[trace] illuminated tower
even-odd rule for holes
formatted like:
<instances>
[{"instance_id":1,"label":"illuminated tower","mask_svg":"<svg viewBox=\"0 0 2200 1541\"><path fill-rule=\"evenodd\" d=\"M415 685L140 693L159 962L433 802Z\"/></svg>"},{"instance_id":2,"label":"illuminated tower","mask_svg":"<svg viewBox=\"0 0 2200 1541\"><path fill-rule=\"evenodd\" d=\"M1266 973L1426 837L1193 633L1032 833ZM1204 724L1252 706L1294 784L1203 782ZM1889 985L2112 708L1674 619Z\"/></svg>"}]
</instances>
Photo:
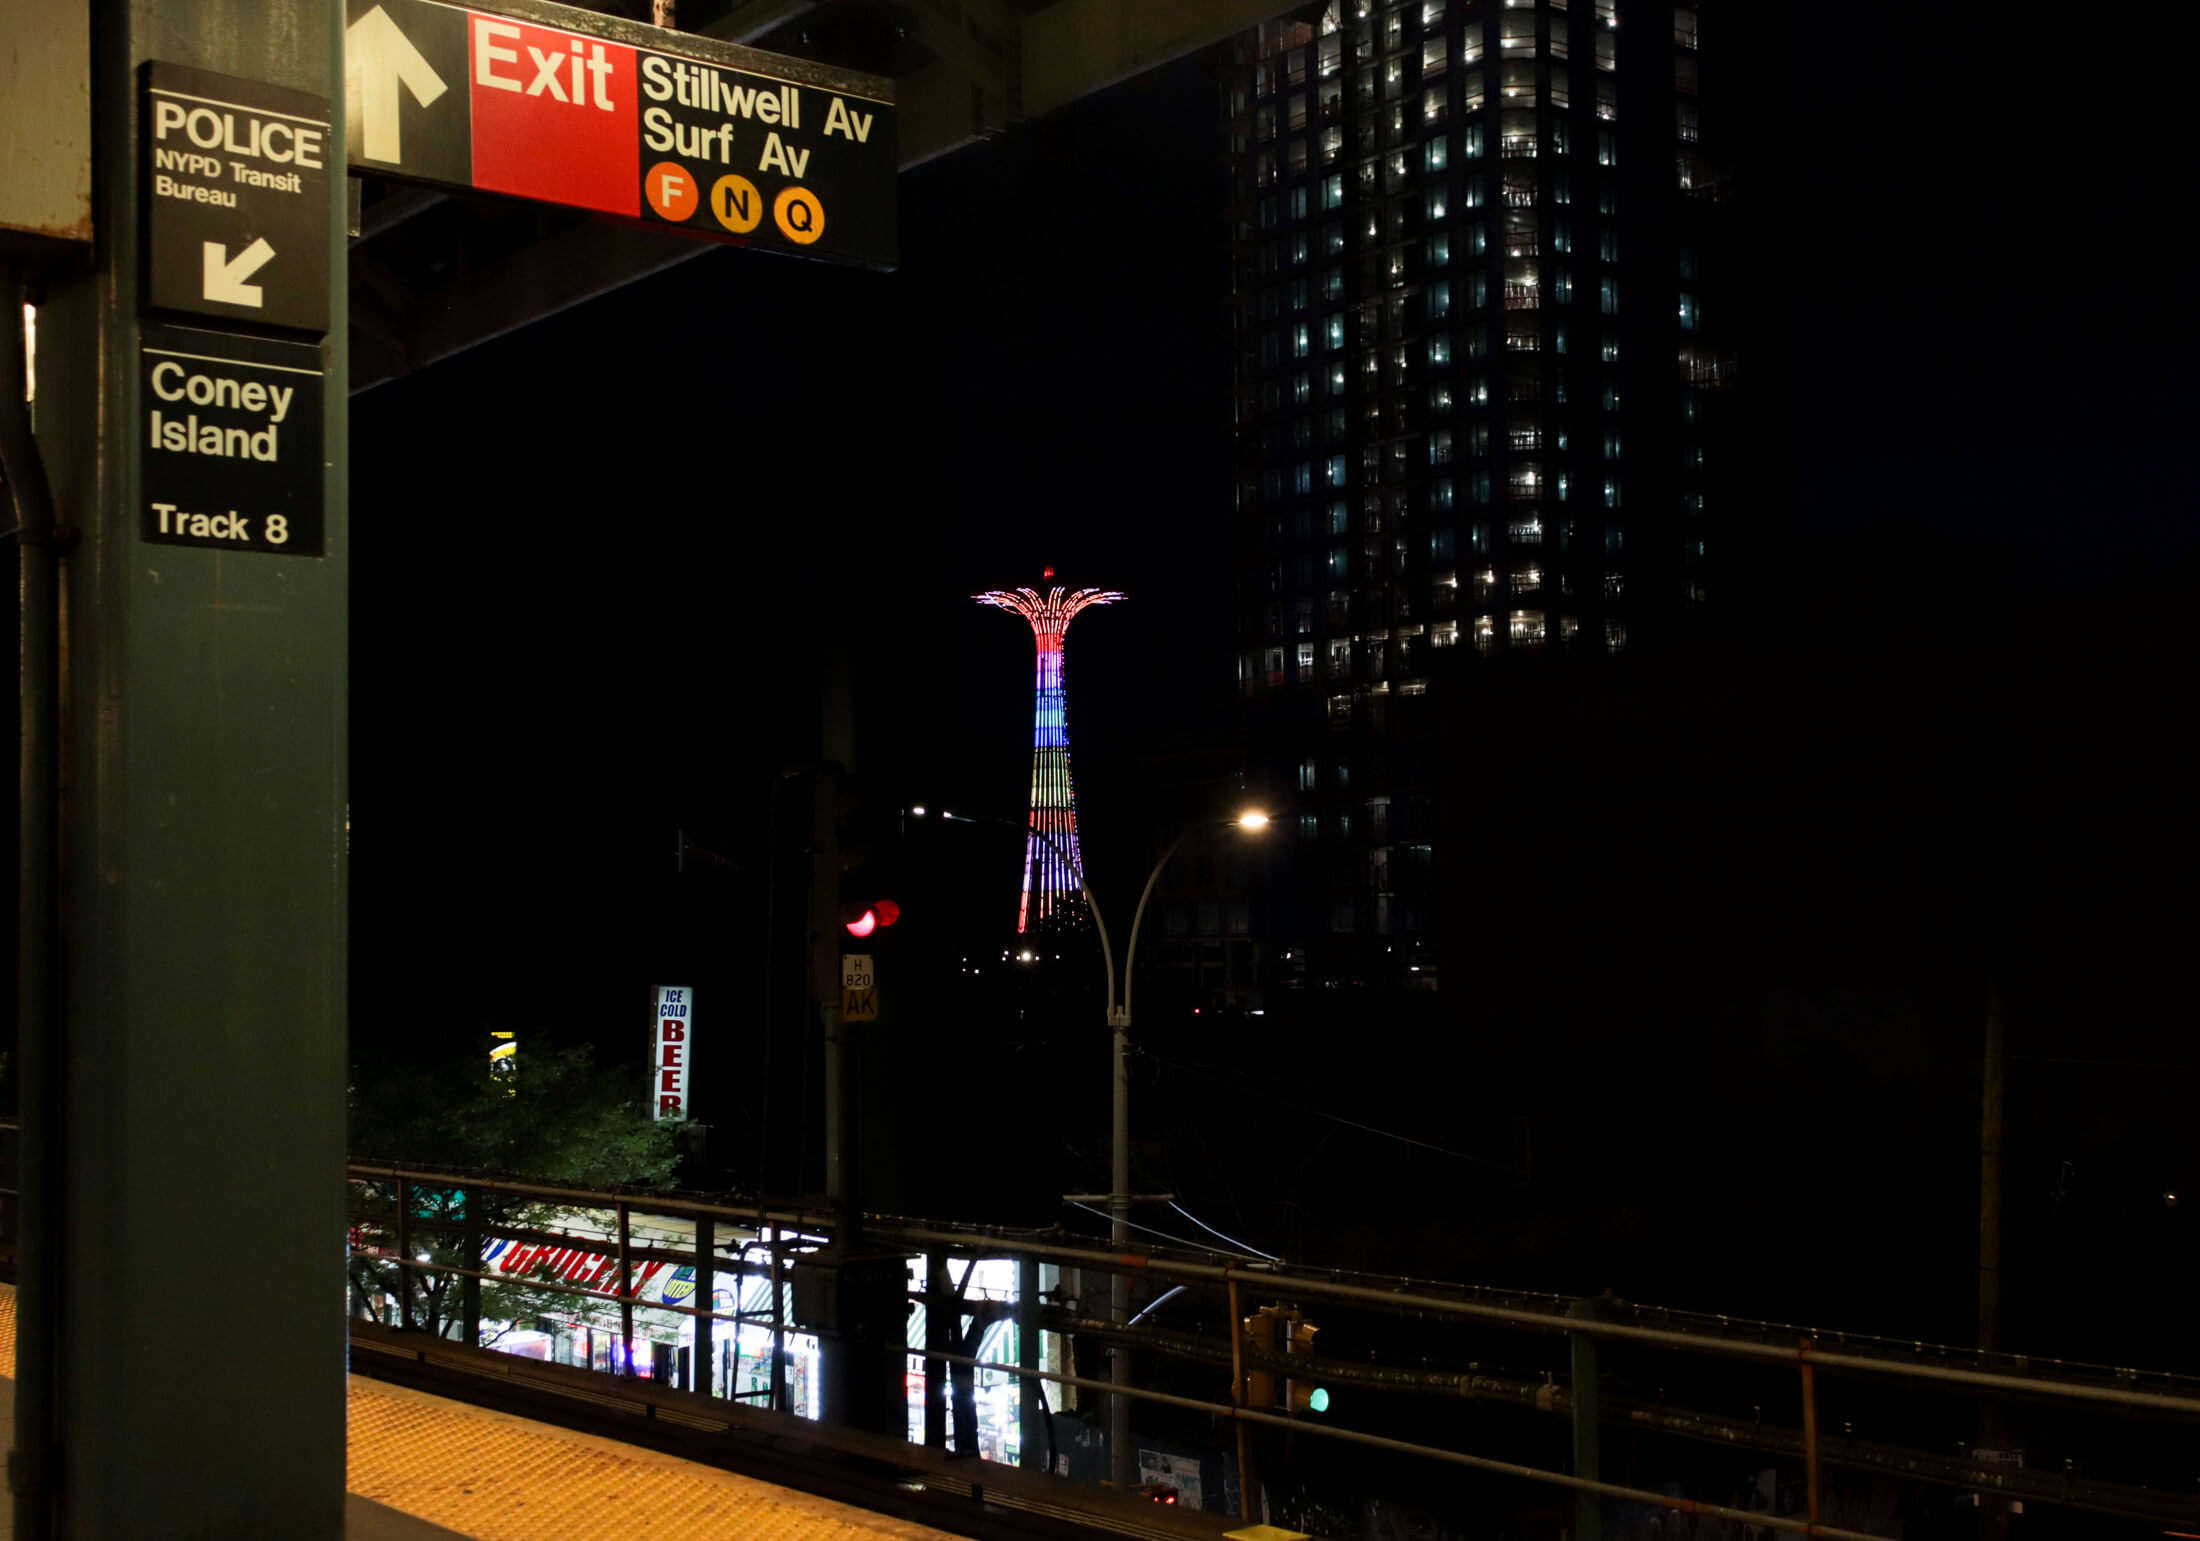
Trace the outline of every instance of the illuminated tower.
<instances>
[{"instance_id":1,"label":"illuminated tower","mask_svg":"<svg viewBox=\"0 0 2200 1541\"><path fill-rule=\"evenodd\" d=\"M1064 637L1073 618L1087 607L1124 600L1121 592L1093 589L1069 591L1056 586L1044 594L1032 589L990 591L972 596L978 602L1018 613L1030 623L1036 639L1037 669L1033 771L1026 857L1017 930L1027 932L1050 918L1068 918L1082 895L1076 869L1081 862L1069 759L1064 672Z\"/></svg>"}]
</instances>

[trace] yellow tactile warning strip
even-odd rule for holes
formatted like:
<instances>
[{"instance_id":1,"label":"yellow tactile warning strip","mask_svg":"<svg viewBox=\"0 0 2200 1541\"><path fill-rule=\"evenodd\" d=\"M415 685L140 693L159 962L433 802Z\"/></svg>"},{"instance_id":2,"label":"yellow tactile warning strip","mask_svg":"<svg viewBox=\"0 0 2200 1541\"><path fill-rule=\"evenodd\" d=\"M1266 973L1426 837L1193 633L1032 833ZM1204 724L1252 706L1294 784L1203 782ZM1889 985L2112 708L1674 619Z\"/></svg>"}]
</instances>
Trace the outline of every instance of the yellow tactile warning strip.
<instances>
[{"instance_id":1,"label":"yellow tactile warning strip","mask_svg":"<svg viewBox=\"0 0 2200 1541\"><path fill-rule=\"evenodd\" d=\"M354 1376L349 1382L348 1487L351 1492L481 1541L635 1541L636 1537L675 1535L705 1541L955 1541L947 1532L874 1514L678 1458ZM0 1284L0 1376L14 1373L14 1290Z\"/></svg>"},{"instance_id":2,"label":"yellow tactile warning strip","mask_svg":"<svg viewBox=\"0 0 2200 1541\"><path fill-rule=\"evenodd\" d=\"M758 1541L952 1541L947 1532L896 1520L662 1454L356 1377L350 1385L349 1487L352 1492L483 1541L626 1541L650 1535Z\"/></svg>"}]
</instances>

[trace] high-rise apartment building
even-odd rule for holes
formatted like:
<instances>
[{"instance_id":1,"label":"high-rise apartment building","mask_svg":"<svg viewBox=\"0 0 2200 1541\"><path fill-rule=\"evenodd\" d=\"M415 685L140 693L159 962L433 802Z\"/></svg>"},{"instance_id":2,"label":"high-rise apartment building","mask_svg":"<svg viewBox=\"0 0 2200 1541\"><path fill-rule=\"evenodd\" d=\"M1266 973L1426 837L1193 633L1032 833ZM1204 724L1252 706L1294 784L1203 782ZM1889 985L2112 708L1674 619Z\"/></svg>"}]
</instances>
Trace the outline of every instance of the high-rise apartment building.
<instances>
[{"instance_id":1,"label":"high-rise apartment building","mask_svg":"<svg viewBox=\"0 0 2200 1541\"><path fill-rule=\"evenodd\" d=\"M1249 33L1224 54L1222 94L1238 188L1234 283L1242 685L1257 763L1289 840L1264 917L1270 981L1428 983L1437 975L1435 883L1504 880L1439 847L1429 713L1503 669L1546 667L1553 656L1621 654L1691 627L1722 592L1722 529L1735 514L1717 432L1735 367L1720 303L1728 179L1719 156L1722 0L1336 0Z\"/></svg>"}]
</instances>

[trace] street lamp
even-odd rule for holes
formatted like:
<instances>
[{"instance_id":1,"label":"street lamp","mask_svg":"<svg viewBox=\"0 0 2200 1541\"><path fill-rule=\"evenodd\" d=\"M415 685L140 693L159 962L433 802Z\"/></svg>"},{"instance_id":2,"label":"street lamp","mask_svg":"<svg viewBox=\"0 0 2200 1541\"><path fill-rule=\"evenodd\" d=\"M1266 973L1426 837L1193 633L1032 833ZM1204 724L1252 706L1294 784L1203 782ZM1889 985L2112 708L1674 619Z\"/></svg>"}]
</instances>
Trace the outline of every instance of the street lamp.
<instances>
[{"instance_id":1,"label":"street lamp","mask_svg":"<svg viewBox=\"0 0 2200 1541\"><path fill-rule=\"evenodd\" d=\"M1272 822L1264 811L1247 809L1233 818L1204 821L1184 828L1161 854L1148 876L1135 912L1123 963L1121 1001L1118 1005L1115 961L1101 910L1075 857L1055 844L1052 835L1031 825L1028 832L1049 844L1077 879L1100 941L1107 978L1106 1021L1112 1036L1112 1155L1109 1206L1112 1245L1120 1252L1129 1246L1130 1171L1129 1100L1127 1061L1135 955L1144 915L1160 874L1194 828L1228 826L1257 833ZM1119 1393L1131 1385L1128 1345L1119 1342L1110 1355L1110 1381L1119 1391L1110 1397L1110 1473L1117 1490L1128 1490L1132 1471L1129 1422L1130 1398ZM1110 1321L1126 1326L1129 1319L1129 1278L1119 1270L1110 1275ZM995 823L1021 829L1027 825L996 816L957 814L942 808L940 817L948 822Z\"/></svg>"}]
</instances>

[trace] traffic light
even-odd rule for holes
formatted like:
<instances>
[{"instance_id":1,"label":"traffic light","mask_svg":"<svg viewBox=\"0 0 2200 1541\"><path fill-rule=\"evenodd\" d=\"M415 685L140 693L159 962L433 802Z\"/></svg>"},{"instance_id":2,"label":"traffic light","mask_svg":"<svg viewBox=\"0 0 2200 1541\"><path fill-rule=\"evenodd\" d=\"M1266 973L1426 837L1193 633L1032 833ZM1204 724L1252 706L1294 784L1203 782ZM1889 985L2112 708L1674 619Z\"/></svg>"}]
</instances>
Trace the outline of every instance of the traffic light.
<instances>
[{"instance_id":1,"label":"traffic light","mask_svg":"<svg viewBox=\"0 0 2200 1541\"><path fill-rule=\"evenodd\" d=\"M1284 1405L1291 1413L1326 1412L1330 1404L1329 1392L1312 1380L1315 1333L1319 1330L1313 1323L1305 1322L1295 1310L1288 1315L1289 1335L1286 1347L1287 1358L1305 1361L1303 1369L1294 1372L1286 1382Z\"/></svg>"},{"instance_id":2,"label":"traffic light","mask_svg":"<svg viewBox=\"0 0 2200 1541\"><path fill-rule=\"evenodd\" d=\"M900 888L901 807L871 784L851 778L841 781L838 838L841 872L839 893L842 925L849 936L864 940L900 920L900 903L892 896Z\"/></svg>"},{"instance_id":3,"label":"traffic light","mask_svg":"<svg viewBox=\"0 0 2200 1541\"><path fill-rule=\"evenodd\" d=\"M1243 1318L1242 1326L1248 1358L1246 1370L1244 1404L1250 1408L1269 1408L1278 1404L1278 1383L1274 1372L1250 1358L1255 1353L1275 1354L1280 1346L1279 1340L1283 1322L1277 1307L1261 1306L1254 1315Z\"/></svg>"},{"instance_id":4,"label":"traffic light","mask_svg":"<svg viewBox=\"0 0 2200 1541\"><path fill-rule=\"evenodd\" d=\"M1258 1409L1281 1408L1292 1413L1325 1413L1330 1405L1329 1393L1312 1379L1315 1334L1320 1330L1293 1308L1264 1305L1240 1324L1247 1356L1245 1406ZM1257 1356L1280 1354L1286 1358L1306 1360L1304 1371L1279 1379L1274 1370L1257 1362Z\"/></svg>"}]
</instances>

